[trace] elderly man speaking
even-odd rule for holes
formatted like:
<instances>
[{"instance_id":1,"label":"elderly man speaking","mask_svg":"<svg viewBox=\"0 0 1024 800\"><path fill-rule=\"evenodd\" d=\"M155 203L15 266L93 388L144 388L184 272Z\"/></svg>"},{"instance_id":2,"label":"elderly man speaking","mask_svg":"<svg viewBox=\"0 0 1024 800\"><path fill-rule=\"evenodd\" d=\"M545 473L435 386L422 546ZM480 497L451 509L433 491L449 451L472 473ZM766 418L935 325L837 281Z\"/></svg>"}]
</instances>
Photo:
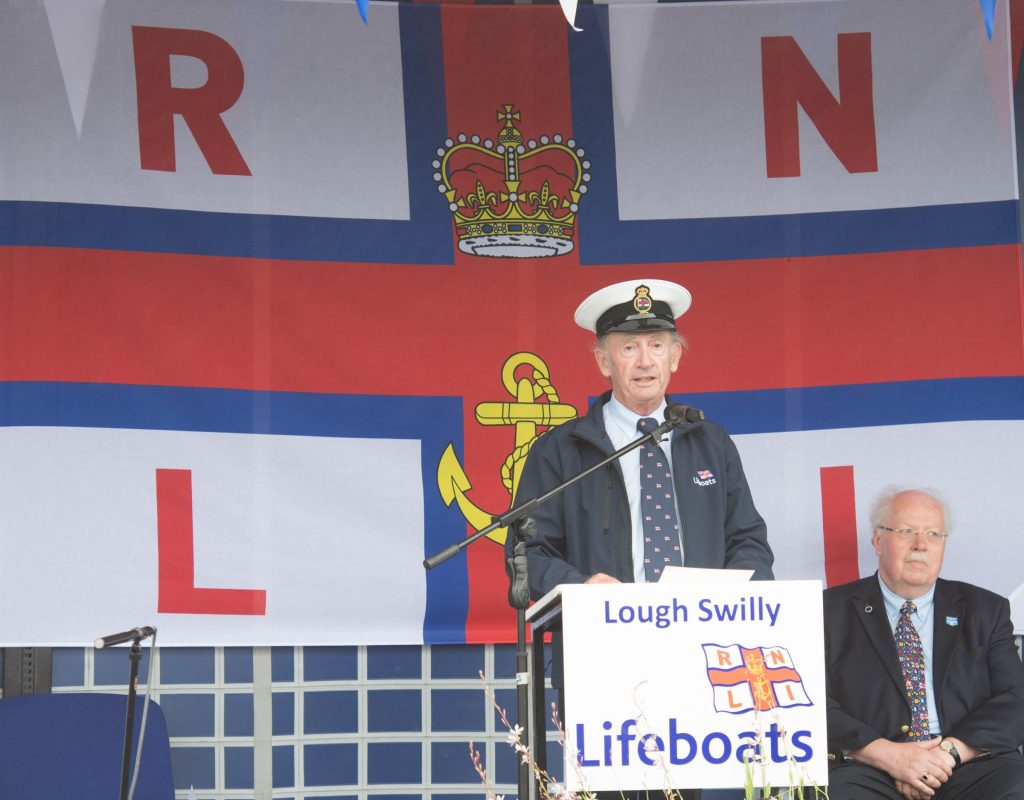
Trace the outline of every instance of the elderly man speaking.
<instances>
[{"instance_id":1,"label":"elderly man speaking","mask_svg":"<svg viewBox=\"0 0 1024 800\"><path fill-rule=\"evenodd\" d=\"M827 590L824 595L830 773L829 800L924 800L1024 800L1024 761L1017 749L1024 740L1024 667L1016 650L1007 599L968 583L939 579L950 531L949 516L943 503L930 492L914 489L886 492L875 504L871 518L878 571L874 576Z\"/></svg>"},{"instance_id":2,"label":"elderly man speaking","mask_svg":"<svg viewBox=\"0 0 1024 800\"><path fill-rule=\"evenodd\" d=\"M756 579L772 579L773 556L767 540L766 526L754 505L737 450L729 435L714 422L699 420L678 428L656 445L649 443L580 481L532 512L538 534L526 544L531 595L537 599L561 583L655 582L667 566L751 569ZM573 317L579 326L596 335L592 348L597 368L612 387L582 417L551 429L535 442L528 456L518 488L516 503L534 498L583 471L660 424L665 417L668 384L679 366L684 346L675 320L688 310L692 296L683 286L665 280L641 279L607 286L584 299ZM562 690L560 637L553 638L552 685ZM505 556L511 555L512 537L508 538Z\"/></svg>"}]
</instances>

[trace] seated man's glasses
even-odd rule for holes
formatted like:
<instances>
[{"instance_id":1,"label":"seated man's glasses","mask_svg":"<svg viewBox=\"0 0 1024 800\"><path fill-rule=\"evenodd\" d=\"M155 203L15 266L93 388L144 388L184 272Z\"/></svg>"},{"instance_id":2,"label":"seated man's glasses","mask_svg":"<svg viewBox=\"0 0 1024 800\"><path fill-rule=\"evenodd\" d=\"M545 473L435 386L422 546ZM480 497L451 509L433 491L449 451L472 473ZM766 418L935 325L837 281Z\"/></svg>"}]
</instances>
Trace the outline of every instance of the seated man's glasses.
<instances>
[{"instance_id":1,"label":"seated man's glasses","mask_svg":"<svg viewBox=\"0 0 1024 800\"><path fill-rule=\"evenodd\" d=\"M927 543L944 543L949 535L948 532L943 532L931 530L918 530L907 528L894 529L886 526L878 525L876 528L891 534L900 541L909 542L915 539L918 534L922 535Z\"/></svg>"}]
</instances>

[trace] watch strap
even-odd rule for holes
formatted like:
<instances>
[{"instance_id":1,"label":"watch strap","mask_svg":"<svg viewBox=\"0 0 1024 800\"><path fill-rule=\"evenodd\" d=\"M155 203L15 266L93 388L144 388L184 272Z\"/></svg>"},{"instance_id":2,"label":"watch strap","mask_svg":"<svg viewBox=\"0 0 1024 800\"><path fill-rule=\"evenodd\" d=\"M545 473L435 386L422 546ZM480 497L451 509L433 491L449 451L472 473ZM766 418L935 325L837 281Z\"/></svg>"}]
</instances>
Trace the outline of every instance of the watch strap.
<instances>
[{"instance_id":1,"label":"watch strap","mask_svg":"<svg viewBox=\"0 0 1024 800\"><path fill-rule=\"evenodd\" d=\"M940 742L940 747L946 752L954 758L954 770L962 764L962 759L954 743L950 739L945 739Z\"/></svg>"}]
</instances>

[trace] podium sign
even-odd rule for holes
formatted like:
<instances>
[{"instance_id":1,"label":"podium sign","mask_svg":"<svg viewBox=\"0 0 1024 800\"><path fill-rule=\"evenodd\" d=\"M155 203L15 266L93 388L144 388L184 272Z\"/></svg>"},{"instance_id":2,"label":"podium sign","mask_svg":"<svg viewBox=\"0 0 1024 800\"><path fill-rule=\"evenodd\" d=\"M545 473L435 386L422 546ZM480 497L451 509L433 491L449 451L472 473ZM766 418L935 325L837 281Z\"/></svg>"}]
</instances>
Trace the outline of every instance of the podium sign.
<instances>
[{"instance_id":1,"label":"podium sign","mask_svg":"<svg viewBox=\"0 0 1024 800\"><path fill-rule=\"evenodd\" d=\"M571 790L722 788L743 786L751 769L755 785L827 785L827 751L821 584L817 581L731 582L668 584L565 585L561 587L566 689L566 783Z\"/></svg>"}]
</instances>

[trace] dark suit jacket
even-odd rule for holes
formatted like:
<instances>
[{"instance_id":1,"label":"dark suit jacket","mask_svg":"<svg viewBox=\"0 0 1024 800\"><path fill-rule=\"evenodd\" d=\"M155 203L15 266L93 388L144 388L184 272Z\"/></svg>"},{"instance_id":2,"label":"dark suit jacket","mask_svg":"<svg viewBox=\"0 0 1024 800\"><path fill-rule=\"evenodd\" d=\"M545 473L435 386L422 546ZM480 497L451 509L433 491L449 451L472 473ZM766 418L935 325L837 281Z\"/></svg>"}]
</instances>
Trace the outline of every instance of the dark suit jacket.
<instances>
[{"instance_id":1,"label":"dark suit jacket","mask_svg":"<svg viewBox=\"0 0 1024 800\"><path fill-rule=\"evenodd\" d=\"M994 753L1013 751L1024 741L1024 667L1016 651L1007 599L967 583L939 579L935 587L933 617L934 628L933 679L942 734ZM830 758L861 747L878 738L906 741L905 727L911 723L911 709L877 575L824 591L828 742Z\"/></svg>"}]
</instances>

